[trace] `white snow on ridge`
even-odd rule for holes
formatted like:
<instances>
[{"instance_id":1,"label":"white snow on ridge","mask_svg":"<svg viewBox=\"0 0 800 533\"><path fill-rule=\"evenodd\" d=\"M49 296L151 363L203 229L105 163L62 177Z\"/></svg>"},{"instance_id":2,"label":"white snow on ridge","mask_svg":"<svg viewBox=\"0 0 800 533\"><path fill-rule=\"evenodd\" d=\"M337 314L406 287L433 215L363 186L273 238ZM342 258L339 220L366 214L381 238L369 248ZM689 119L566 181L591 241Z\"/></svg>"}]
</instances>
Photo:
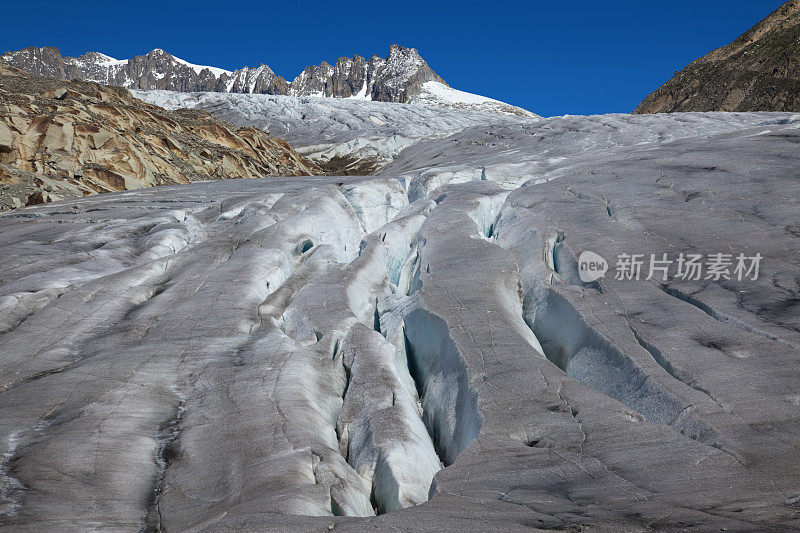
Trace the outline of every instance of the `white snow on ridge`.
<instances>
[{"instance_id":1,"label":"white snow on ridge","mask_svg":"<svg viewBox=\"0 0 800 533\"><path fill-rule=\"evenodd\" d=\"M412 103L416 104L449 108L465 109L504 114L533 117L538 116L526 110L494 99L458 90L436 81L427 81L422 86L422 93L413 99Z\"/></svg>"},{"instance_id":2,"label":"white snow on ridge","mask_svg":"<svg viewBox=\"0 0 800 533\"><path fill-rule=\"evenodd\" d=\"M185 66L192 68L196 73L200 74L203 70L208 69L215 77L219 78L223 74L231 75L232 72L221 68L208 66L199 65L193 64L189 62L179 58L175 56L172 56L175 61L176 62Z\"/></svg>"},{"instance_id":3,"label":"white snow on ridge","mask_svg":"<svg viewBox=\"0 0 800 533\"><path fill-rule=\"evenodd\" d=\"M423 91L432 97L447 102L473 104L478 104L488 102L503 103L490 98L461 91L435 81L429 81L423 84Z\"/></svg>"},{"instance_id":4,"label":"white snow on ridge","mask_svg":"<svg viewBox=\"0 0 800 533\"><path fill-rule=\"evenodd\" d=\"M178 57L172 56L174 62L188 67L192 69L198 74L207 68L217 79L223 74L231 75L233 72L220 68L216 67L193 64ZM101 67L122 66L128 64L129 60L120 60L99 52L95 52L95 57L100 61L94 61L94 63ZM166 55L170 55L162 49L157 49L153 51L159 51Z\"/></svg>"},{"instance_id":5,"label":"white snow on ridge","mask_svg":"<svg viewBox=\"0 0 800 533\"><path fill-rule=\"evenodd\" d=\"M121 65L125 65L128 63L128 59L122 60L117 59L102 53L97 52L96 57L102 60L96 64L103 67Z\"/></svg>"}]
</instances>

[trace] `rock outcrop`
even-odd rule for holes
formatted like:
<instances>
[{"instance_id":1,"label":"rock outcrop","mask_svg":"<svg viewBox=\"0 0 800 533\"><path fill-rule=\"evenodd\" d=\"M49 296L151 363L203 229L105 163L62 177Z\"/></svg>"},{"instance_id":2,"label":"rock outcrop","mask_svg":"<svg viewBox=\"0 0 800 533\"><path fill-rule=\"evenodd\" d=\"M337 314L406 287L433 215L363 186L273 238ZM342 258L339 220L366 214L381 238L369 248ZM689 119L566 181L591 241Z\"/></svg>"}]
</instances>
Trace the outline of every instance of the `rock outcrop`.
<instances>
[{"instance_id":1,"label":"rock outcrop","mask_svg":"<svg viewBox=\"0 0 800 533\"><path fill-rule=\"evenodd\" d=\"M356 55L352 58L341 58L336 62L331 80L332 94L337 94L343 97L361 96L362 88L369 87L370 77L370 73L369 66L363 57ZM366 96L365 88L362 95Z\"/></svg>"},{"instance_id":2,"label":"rock outcrop","mask_svg":"<svg viewBox=\"0 0 800 533\"><path fill-rule=\"evenodd\" d=\"M422 92L422 87L426 82L433 81L445 85L444 80L439 77L419 55L415 49L410 49L397 46L392 46L389 56L385 62L375 62L373 77L374 81L371 92L374 100L396 102L402 102L409 101Z\"/></svg>"},{"instance_id":3,"label":"rock outcrop","mask_svg":"<svg viewBox=\"0 0 800 533\"><path fill-rule=\"evenodd\" d=\"M289 85L284 78L275 74L267 65L262 64L258 67L254 68L245 67L237 70L232 73L223 73L216 85L212 90L218 92L284 95L288 93Z\"/></svg>"},{"instance_id":4,"label":"rock outcrop","mask_svg":"<svg viewBox=\"0 0 800 533\"><path fill-rule=\"evenodd\" d=\"M729 45L715 50L690 64L648 97L637 107L634 113L647 113L699 111L800 111L800 0L790 0Z\"/></svg>"},{"instance_id":5,"label":"rock outcrop","mask_svg":"<svg viewBox=\"0 0 800 533\"><path fill-rule=\"evenodd\" d=\"M68 82L52 79L38 79L0 64L0 209L5 209L104 192L186 183L198 180L307 175L320 172L319 168L298 155L287 143L253 127L235 128L216 119L206 112L193 110L167 111L134 98L127 90L84 82Z\"/></svg>"},{"instance_id":6,"label":"rock outcrop","mask_svg":"<svg viewBox=\"0 0 800 533\"><path fill-rule=\"evenodd\" d=\"M368 61L358 55L348 58L340 58L333 67L326 62L308 67L291 83L289 94L295 96L322 96L346 98L353 97L367 98L375 101L407 103L422 92L424 83L432 81L447 85L445 81L433 71L415 49L392 44L388 58L383 59L375 55Z\"/></svg>"}]
</instances>

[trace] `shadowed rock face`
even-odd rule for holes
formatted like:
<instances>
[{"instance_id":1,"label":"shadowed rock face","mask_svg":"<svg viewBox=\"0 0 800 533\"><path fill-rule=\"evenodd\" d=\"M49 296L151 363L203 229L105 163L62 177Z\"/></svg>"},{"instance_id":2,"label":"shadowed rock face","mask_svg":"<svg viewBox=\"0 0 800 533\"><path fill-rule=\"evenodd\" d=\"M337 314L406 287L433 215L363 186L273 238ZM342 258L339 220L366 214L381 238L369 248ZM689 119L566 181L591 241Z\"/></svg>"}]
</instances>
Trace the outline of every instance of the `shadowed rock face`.
<instances>
[{"instance_id":1,"label":"shadowed rock face","mask_svg":"<svg viewBox=\"0 0 800 533\"><path fill-rule=\"evenodd\" d=\"M800 0L790 0L732 43L716 50L690 64L648 97L637 107L634 113L650 113L698 111L800 111Z\"/></svg>"},{"instance_id":2,"label":"shadowed rock face","mask_svg":"<svg viewBox=\"0 0 800 533\"><path fill-rule=\"evenodd\" d=\"M370 86L370 80L367 79L373 74L368 67L366 60L360 56L356 55L352 58L339 58L335 64L333 74L331 78L331 95L335 94L345 98L358 95L363 90L366 95L366 88Z\"/></svg>"},{"instance_id":3,"label":"shadowed rock face","mask_svg":"<svg viewBox=\"0 0 800 533\"><path fill-rule=\"evenodd\" d=\"M220 181L138 190L0 213L0 520L12 530L85 529L352 531L364 530L467 531L545 529L796 530L800 497L800 301L797 204L800 129L792 114L718 114L569 117L473 126L444 138L418 140L372 178L312 177ZM613 261L619 254L762 253L759 279L616 280L613 271L593 284L576 278L576 258L587 249Z\"/></svg>"},{"instance_id":4,"label":"shadowed rock face","mask_svg":"<svg viewBox=\"0 0 800 533\"><path fill-rule=\"evenodd\" d=\"M318 168L295 153L289 145L253 127L234 128L201 111L167 111L135 99L124 89L103 87L92 83L39 79L0 65L0 210L103 192L117 191L211 179L227 179L320 173Z\"/></svg>"}]
</instances>

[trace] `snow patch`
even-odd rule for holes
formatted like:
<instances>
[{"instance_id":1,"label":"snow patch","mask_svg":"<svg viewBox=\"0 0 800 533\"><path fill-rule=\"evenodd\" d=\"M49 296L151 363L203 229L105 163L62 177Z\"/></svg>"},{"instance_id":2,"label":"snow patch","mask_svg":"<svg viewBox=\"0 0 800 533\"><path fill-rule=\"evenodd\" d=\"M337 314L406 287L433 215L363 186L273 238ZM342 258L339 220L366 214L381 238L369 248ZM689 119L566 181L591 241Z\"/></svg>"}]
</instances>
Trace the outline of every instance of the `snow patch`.
<instances>
[{"instance_id":1,"label":"snow patch","mask_svg":"<svg viewBox=\"0 0 800 533\"><path fill-rule=\"evenodd\" d=\"M452 108L471 109L490 112L523 116L535 117L536 115L524 109L496 100L486 97L454 89L440 82L434 81L427 81L422 86L422 92L412 100L412 103L435 106Z\"/></svg>"},{"instance_id":2,"label":"snow patch","mask_svg":"<svg viewBox=\"0 0 800 533\"><path fill-rule=\"evenodd\" d=\"M232 75L232 72L221 68L208 66L196 65L184 60L174 56L172 56L173 60L178 63L188 67L194 70L198 75L204 70L209 70L214 76L218 78L223 74Z\"/></svg>"},{"instance_id":3,"label":"snow patch","mask_svg":"<svg viewBox=\"0 0 800 533\"><path fill-rule=\"evenodd\" d=\"M99 61L97 63L98 66L106 67L128 65L128 59L120 60L104 54L97 52L95 57L97 57Z\"/></svg>"}]
</instances>

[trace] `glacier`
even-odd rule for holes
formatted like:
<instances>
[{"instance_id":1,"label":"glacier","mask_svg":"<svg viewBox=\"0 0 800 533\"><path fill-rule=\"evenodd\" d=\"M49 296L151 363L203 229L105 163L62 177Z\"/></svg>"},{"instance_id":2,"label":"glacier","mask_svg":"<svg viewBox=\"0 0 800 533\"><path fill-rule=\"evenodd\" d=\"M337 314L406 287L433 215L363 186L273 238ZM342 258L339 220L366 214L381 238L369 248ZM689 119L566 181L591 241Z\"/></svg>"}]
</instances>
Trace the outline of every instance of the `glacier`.
<instances>
[{"instance_id":1,"label":"glacier","mask_svg":"<svg viewBox=\"0 0 800 533\"><path fill-rule=\"evenodd\" d=\"M374 175L227 180L108 194L0 213L0 522L11 530L364 530L467 531L589 528L600 530L684 529L744 531L798 528L800 492L800 223L798 219L800 115L771 113L519 117L376 102L255 95L136 93L159 106L204 108L235 124L265 127L319 159L335 153L378 160ZM760 253L765 257L757 280L617 280L612 274L589 284L577 277L577 257L588 249L611 261L622 253Z\"/></svg>"},{"instance_id":2,"label":"glacier","mask_svg":"<svg viewBox=\"0 0 800 533\"><path fill-rule=\"evenodd\" d=\"M322 165L336 157L350 159L361 164L368 163L373 171L391 161L402 151L420 139L449 136L469 126L500 123L520 123L522 119L509 115L498 115L489 111L474 111L455 108L447 109L420 105L309 96L301 97L275 95L226 94L210 92L184 93L169 91L133 91L134 96L146 102L171 110L185 108L203 109L236 126L255 126L288 141L300 154Z\"/></svg>"}]
</instances>

